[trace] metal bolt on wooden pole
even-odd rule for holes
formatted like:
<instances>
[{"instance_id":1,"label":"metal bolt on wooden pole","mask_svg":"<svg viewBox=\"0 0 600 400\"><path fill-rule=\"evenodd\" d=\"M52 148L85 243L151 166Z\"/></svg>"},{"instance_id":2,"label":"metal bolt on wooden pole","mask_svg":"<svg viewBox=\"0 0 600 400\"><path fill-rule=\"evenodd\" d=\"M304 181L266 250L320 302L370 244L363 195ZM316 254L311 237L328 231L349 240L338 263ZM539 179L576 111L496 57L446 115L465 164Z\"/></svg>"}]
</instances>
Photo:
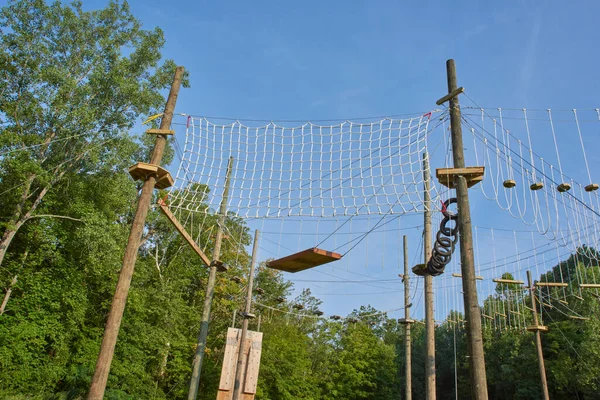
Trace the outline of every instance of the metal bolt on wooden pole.
<instances>
[{"instance_id":1,"label":"metal bolt on wooden pole","mask_svg":"<svg viewBox=\"0 0 600 400\"><path fill-rule=\"evenodd\" d=\"M406 384L405 389L405 400L412 400L412 370L411 337L410 308L409 306L410 302L409 271L408 240L406 234L403 237L404 261L404 292L405 314L405 362L406 366L405 371L405 380Z\"/></svg>"},{"instance_id":2,"label":"metal bolt on wooden pole","mask_svg":"<svg viewBox=\"0 0 600 400\"><path fill-rule=\"evenodd\" d=\"M157 179L155 175L149 175L144 182L128 240L123 261L111 307L106 324L103 338L95 370L88 395L88 400L99 400L103 398L110 368L124 311L142 235L155 184ZM171 124L178 95L184 71L184 67L177 67L174 78L166 104L160 126L160 130L168 130ZM160 165L166 144L166 136L159 134L156 138L155 145L150 163L156 165Z\"/></svg>"},{"instance_id":3,"label":"metal bolt on wooden pole","mask_svg":"<svg viewBox=\"0 0 600 400\"><path fill-rule=\"evenodd\" d=\"M208 331L211 308L216 280L217 270L217 266L214 262L219 260L220 256L223 234L223 229L226 217L227 207L231 176L233 168L233 156L228 159L224 189L219 211L218 226L212 258L209 273L202 316L200 332L193 362L193 367L188 396L188 400L195 400L197 397L203 360L204 356Z\"/></svg>"},{"instance_id":4,"label":"metal bolt on wooden pole","mask_svg":"<svg viewBox=\"0 0 600 400\"><path fill-rule=\"evenodd\" d=\"M478 304L475 269L472 231L467 181L463 175L457 175L456 180L457 203L459 214L458 222L460 243L460 255L465 315L467 323L467 338L469 353L470 378L473 400L484 400L488 399L481 321L481 311ZM465 168L463 145L460 104L458 95L450 99L449 107L454 168ZM446 64L447 69L448 93L454 92L457 88L456 70L454 60L450 59Z\"/></svg>"},{"instance_id":5,"label":"metal bolt on wooden pole","mask_svg":"<svg viewBox=\"0 0 600 400\"><path fill-rule=\"evenodd\" d=\"M426 400L436 400L436 379L435 356L435 330L434 309L433 280L431 275L427 274L424 276L425 304L426 342ZM430 178L428 154L424 152L423 157L424 200L424 254L425 264L431 256L432 246L432 238L431 227L432 223L430 191Z\"/></svg>"},{"instance_id":6,"label":"metal bolt on wooden pole","mask_svg":"<svg viewBox=\"0 0 600 400\"><path fill-rule=\"evenodd\" d=\"M246 339L249 321L248 318L244 318L242 326L242 330L238 352L236 371L233 395L233 400L237 400L241 399L242 391L242 378L244 358L244 344ZM255 232L251 264L247 283L248 281L245 309L246 314L250 313L251 309L254 272L258 254L259 230L256 230Z\"/></svg>"},{"instance_id":7,"label":"metal bolt on wooden pole","mask_svg":"<svg viewBox=\"0 0 600 400\"><path fill-rule=\"evenodd\" d=\"M543 398L545 400L549 400L549 394L544 362L541 339L541 334L539 329L536 329L535 332L535 338L538 360L542 390ZM528 286L530 291L531 303L534 325L537 328L540 326L538 319L537 306L535 296L535 291L530 271L527 271Z\"/></svg>"}]
</instances>

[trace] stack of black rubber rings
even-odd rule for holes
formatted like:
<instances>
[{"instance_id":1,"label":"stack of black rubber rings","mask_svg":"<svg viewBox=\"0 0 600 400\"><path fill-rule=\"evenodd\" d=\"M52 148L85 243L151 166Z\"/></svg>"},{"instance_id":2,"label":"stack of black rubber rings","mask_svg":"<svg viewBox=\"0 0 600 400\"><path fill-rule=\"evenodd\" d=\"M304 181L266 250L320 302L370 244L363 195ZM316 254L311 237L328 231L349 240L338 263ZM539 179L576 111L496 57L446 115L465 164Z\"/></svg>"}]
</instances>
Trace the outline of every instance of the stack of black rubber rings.
<instances>
[{"instance_id":1,"label":"stack of black rubber rings","mask_svg":"<svg viewBox=\"0 0 600 400\"><path fill-rule=\"evenodd\" d=\"M454 214L448 211L448 207L452 204L458 203L456 198L450 198L443 203L442 210L444 217L440 224L440 229L437 233L436 238L431 257L427 264L427 273L433 276L441 275L444 271L445 267L450 261L455 248L456 243L458 240L458 216L459 218L458 212ZM452 228L447 226L450 221L453 221L454 225Z\"/></svg>"}]
</instances>

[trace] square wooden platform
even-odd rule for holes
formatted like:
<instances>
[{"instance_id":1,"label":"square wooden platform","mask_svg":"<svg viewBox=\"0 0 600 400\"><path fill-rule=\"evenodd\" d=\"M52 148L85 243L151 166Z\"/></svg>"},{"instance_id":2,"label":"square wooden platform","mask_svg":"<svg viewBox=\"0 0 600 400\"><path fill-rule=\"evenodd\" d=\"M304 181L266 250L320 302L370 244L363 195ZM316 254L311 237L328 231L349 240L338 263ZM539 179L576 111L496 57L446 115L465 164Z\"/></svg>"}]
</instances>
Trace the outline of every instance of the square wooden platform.
<instances>
[{"instance_id":1,"label":"square wooden platform","mask_svg":"<svg viewBox=\"0 0 600 400\"><path fill-rule=\"evenodd\" d=\"M464 176L467 181L467 185L469 188L482 181L484 176L484 166L478 166L474 167L454 168L440 168L436 169L436 176L440 184L444 185L453 190L456 186L455 180L456 176Z\"/></svg>"},{"instance_id":2,"label":"square wooden platform","mask_svg":"<svg viewBox=\"0 0 600 400\"><path fill-rule=\"evenodd\" d=\"M324 250L317 248L312 248L275 260L268 262L267 267L274 269L293 273L308 269L334 261L341 259L341 255L337 253Z\"/></svg>"}]
</instances>

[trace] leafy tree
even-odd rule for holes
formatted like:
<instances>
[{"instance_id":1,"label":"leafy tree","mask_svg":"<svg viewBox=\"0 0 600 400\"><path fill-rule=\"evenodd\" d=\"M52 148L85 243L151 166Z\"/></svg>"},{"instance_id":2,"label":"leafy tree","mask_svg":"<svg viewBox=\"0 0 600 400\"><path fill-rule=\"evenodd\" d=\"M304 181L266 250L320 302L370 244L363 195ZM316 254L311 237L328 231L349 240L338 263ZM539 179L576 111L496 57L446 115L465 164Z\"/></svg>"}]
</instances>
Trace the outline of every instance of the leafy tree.
<instances>
[{"instance_id":1,"label":"leafy tree","mask_svg":"<svg viewBox=\"0 0 600 400\"><path fill-rule=\"evenodd\" d=\"M0 75L0 188L0 265L4 260L8 247L21 227L45 206L48 194L71 173L92 174L108 170L116 171L122 168L122 155L131 153L135 145L126 134L140 116L155 112L165 102L160 91L170 83L174 69L173 61L160 62L164 39L161 29L144 30L131 13L127 4L111 1L104 10L84 11L80 1L65 6L58 1L49 5L42 0L12 0L0 12L0 68L4 73Z\"/></svg>"}]
</instances>

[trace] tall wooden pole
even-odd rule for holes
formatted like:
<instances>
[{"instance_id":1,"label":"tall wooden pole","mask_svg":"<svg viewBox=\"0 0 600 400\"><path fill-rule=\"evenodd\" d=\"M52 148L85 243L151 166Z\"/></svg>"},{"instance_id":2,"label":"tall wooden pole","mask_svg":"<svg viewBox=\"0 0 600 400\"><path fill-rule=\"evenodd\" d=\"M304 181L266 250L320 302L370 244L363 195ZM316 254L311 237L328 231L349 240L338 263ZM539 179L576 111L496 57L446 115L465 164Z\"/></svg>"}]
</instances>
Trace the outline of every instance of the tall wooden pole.
<instances>
[{"instance_id":1,"label":"tall wooden pole","mask_svg":"<svg viewBox=\"0 0 600 400\"><path fill-rule=\"evenodd\" d=\"M529 286L532 307L532 312L533 316L535 331L535 338L538 360L542 390L543 398L545 400L549 400L549 394L546 375L543 355L541 339L541 335L539 325L537 310L537 306L535 296L535 291L530 271L527 271L528 286Z\"/></svg>"},{"instance_id":2,"label":"tall wooden pole","mask_svg":"<svg viewBox=\"0 0 600 400\"><path fill-rule=\"evenodd\" d=\"M223 234L223 229L226 217L228 197L232 170L233 170L233 157L230 157L228 161L225 184L219 212L218 225L213 253L209 273L202 316L200 332L193 362L193 368L188 395L188 400L196 400L199 386L201 371L205 350L208 331L211 308L216 280L217 270L217 266L214 262L219 260L220 256Z\"/></svg>"},{"instance_id":3,"label":"tall wooden pole","mask_svg":"<svg viewBox=\"0 0 600 400\"><path fill-rule=\"evenodd\" d=\"M156 180L156 175L149 175L144 182L126 248L122 268L120 272L115 292L106 324L103 338L95 370L88 395L88 400L99 400L103 398L110 368L124 311L142 235ZM184 67L177 67L174 78L166 104L161 122L160 129L166 130L170 127L184 71ZM160 166L167 140L165 135L157 135L150 163Z\"/></svg>"},{"instance_id":4,"label":"tall wooden pole","mask_svg":"<svg viewBox=\"0 0 600 400\"><path fill-rule=\"evenodd\" d=\"M428 274L424 275L425 303L426 342L426 400L436 400L436 380L435 357L435 332L434 309L433 305L434 301L432 276ZM430 185L430 177L428 153L423 153L424 201L424 259L426 264L431 256L432 246L432 238L431 227L432 223L431 212Z\"/></svg>"},{"instance_id":5,"label":"tall wooden pole","mask_svg":"<svg viewBox=\"0 0 600 400\"><path fill-rule=\"evenodd\" d=\"M472 390L473 400L481 400L488 399L485 364L483 345L481 321L481 311L478 304L474 260L473 241L467 181L463 175L457 175L456 180L457 202L459 214L458 222L460 242L460 255L465 315L467 323L467 337L469 353L470 378ZM450 119L454 168L465 168L461 120L461 114L458 96L453 96L450 100ZM447 69L448 91L450 94L457 89L457 80L454 60L450 59L446 64Z\"/></svg>"},{"instance_id":6,"label":"tall wooden pole","mask_svg":"<svg viewBox=\"0 0 600 400\"><path fill-rule=\"evenodd\" d=\"M405 363L406 367L405 372L405 380L406 384L405 391L405 400L412 400L412 370L411 337L410 302L409 271L408 241L406 234L403 237L404 261L404 292L405 314Z\"/></svg>"},{"instance_id":7,"label":"tall wooden pole","mask_svg":"<svg viewBox=\"0 0 600 400\"><path fill-rule=\"evenodd\" d=\"M242 368L244 361L244 344L246 339L249 321L247 317L245 317L243 321L242 330L239 347L236 370L233 396L233 400L237 400L241 399L242 385L241 378L242 380ZM245 311L246 315L250 313L252 300L252 296L254 273L256 263L258 254L259 230L256 230L255 232L251 263L248 281Z\"/></svg>"}]
</instances>

